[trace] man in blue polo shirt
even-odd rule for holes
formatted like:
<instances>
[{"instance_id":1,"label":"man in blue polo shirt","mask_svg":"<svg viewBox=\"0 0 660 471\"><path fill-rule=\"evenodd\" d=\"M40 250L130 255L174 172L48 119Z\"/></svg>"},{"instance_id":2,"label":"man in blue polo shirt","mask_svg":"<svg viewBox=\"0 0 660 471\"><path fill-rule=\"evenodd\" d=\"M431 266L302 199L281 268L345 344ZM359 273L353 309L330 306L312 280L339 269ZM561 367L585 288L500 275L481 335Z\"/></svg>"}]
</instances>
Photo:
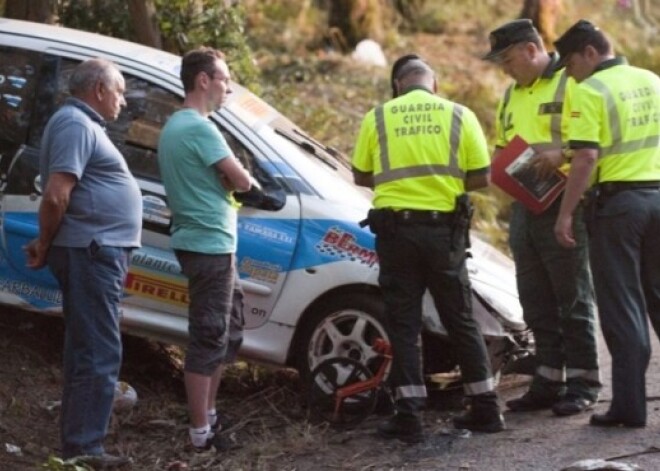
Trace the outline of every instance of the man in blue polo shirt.
<instances>
[{"instance_id":1,"label":"man in blue polo shirt","mask_svg":"<svg viewBox=\"0 0 660 471\"><path fill-rule=\"evenodd\" d=\"M95 59L83 62L75 69L68 84L72 95L50 119L43 135L40 159L40 172L44 189L39 211L40 236L25 247L29 266L36 269L48 265L58 281L62 291L65 328L64 355L64 380L61 415L62 454L64 459L75 458L94 467L108 468L126 465L130 460L125 457L106 454L103 447L112 409L115 388L121 363L122 346L119 325L120 312L119 308L131 250L140 246L142 213L142 201L139 186L131 174L123 157L105 133L105 122L116 119L126 102L124 98L125 82L115 65L105 60Z\"/></svg>"}]
</instances>

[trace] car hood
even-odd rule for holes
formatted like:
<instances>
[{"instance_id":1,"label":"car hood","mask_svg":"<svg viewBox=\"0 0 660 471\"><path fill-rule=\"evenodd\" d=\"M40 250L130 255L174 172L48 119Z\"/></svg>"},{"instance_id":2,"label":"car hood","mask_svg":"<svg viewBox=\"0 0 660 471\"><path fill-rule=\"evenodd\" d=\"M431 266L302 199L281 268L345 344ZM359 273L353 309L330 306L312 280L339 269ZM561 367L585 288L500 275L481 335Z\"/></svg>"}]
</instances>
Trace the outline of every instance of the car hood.
<instances>
[{"instance_id":1,"label":"car hood","mask_svg":"<svg viewBox=\"0 0 660 471\"><path fill-rule=\"evenodd\" d=\"M522 330L526 328L523 318L522 308L519 302L516 285L515 265L513 261L489 243L483 241L478 234L473 233L471 239L471 250L472 257L468 259L468 270L474 291L486 305L492 308L493 314L498 317L508 326L515 330Z\"/></svg>"}]
</instances>

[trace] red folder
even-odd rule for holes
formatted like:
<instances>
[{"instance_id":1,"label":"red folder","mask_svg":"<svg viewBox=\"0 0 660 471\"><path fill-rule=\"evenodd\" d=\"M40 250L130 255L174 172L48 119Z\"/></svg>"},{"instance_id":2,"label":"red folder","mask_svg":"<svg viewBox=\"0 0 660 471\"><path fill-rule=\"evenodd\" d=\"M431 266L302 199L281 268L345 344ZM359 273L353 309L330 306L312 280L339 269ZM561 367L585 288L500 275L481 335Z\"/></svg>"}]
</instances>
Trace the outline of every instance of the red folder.
<instances>
[{"instance_id":1,"label":"red folder","mask_svg":"<svg viewBox=\"0 0 660 471\"><path fill-rule=\"evenodd\" d=\"M566 177L561 171L556 171L551 178L542 180L536 177L534 170L529 166L534 157L535 152L524 139L516 135L500 152L498 156L491 164L491 176L492 182L524 205L533 213L539 214L549 207L561 193L566 183Z\"/></svg>"}]
</instances>

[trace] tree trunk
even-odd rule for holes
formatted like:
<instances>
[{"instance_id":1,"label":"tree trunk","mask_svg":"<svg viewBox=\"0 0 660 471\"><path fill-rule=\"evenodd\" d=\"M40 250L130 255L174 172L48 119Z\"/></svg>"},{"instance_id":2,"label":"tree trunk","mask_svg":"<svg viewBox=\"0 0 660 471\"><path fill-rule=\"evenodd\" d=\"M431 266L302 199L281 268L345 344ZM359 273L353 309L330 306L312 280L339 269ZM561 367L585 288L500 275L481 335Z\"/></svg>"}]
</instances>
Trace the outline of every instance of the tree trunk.
<instances>
[{"instance_id":1,"label":"tree trunk","mask_svg":"<svg viewBox=\"0 0 660 471\"><path fill-rule=\"evenodd\" d=\"M380 42L383 35L383 26L384 11L387 7L387 2L383 0L334 0L329 3L329 12L328 23L330 38L335 47L345 52L352 50L358 42L366 38L370 38Z\"/></svg>"},{"instance_id":2,"label":"tree trunk","mask_svg":"<svg viewBox=\"0 0 660 471\"><path fill-rule=\"evenodd\" d=\"M54 0L6 0L5 5L5 17L9 18L25 20L42 23L54 24L56 19L55 10L56 5Z\"/></svg>"},{"instance_id":3,"label":"tree trunk","mask_svg":"<svg viewBox=\"0 0 660 471\"><path fill-rule=\"evenodd\" d=\"M525 0L520 18L530 18L539 32L547 48L551 49L553 41L557 39L555 28L558 16L563 12L563 8L561 0Z\"/></svg>"},{"instance_id":4,"label":"tree trunk","mask_svg":"<svg viewBox=\"0 0 660 471\"><path fill-rule=\"evenodd\" d=\"M654 19L652 15L652 8L649 0L634 0L630 2L633 10L635 21L647 31L652 30L658 27L657 23Z\"/></svg>"},{"instance_id":5,"label":"tree trunk","mask_svg":"<svg viewBox=\"0 0 660 471\"><path fill-rule=\"evenodd\" d=\"M153 0L128 0L128 6L132 25L138 41L143 44L160 49L162 48L162 44L160 30L158 26L156 15L156 9Z\"/></svg>"},{"instance_id":6,"label":"tree trunk","mask_svg":"<svg viewBox=\"0 0 660 471\"><path fill-rule=\"evenodd\" d=\"M426 3L426 0L394 0L394 6L397 12L406 20L410 22L416 22L419 18L424 7Z\"/></svg>"}]
</instances>

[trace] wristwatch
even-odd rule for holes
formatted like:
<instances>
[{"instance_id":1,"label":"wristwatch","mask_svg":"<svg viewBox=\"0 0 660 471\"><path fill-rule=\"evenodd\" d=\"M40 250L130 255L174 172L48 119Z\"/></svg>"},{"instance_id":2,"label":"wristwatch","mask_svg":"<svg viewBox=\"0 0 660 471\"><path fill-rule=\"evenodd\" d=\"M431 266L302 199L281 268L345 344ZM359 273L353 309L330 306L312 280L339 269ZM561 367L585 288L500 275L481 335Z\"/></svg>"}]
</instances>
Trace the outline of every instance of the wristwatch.
<instances>
[{"instance_id":1,"label":"wristwatch","mask_svg":"<svg viewBox=\"0 0 660 471\"><path fill-rule=\"evenodd\" d=\"M562 150L562 154L565 160L569 163L570 163L574 155L574 150L568 147L563 147Z\"/></svg>"}]
</instances>

